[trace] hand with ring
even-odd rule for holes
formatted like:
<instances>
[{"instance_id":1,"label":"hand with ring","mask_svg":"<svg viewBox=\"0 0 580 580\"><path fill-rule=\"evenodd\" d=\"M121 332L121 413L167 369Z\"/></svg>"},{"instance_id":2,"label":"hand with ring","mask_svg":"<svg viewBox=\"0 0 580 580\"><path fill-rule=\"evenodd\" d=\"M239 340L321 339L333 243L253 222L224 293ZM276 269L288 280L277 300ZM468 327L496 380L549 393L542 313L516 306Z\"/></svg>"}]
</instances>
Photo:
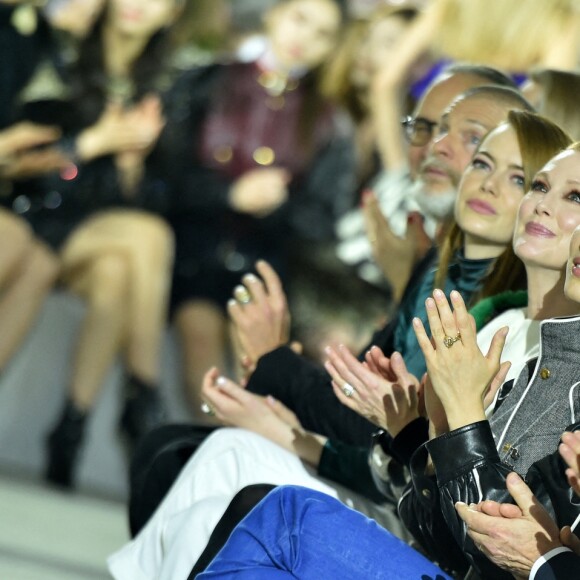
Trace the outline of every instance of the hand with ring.
<instances>
[{"instance_id":1,"label":"hand with ring","mask_svg":"<svg viewBox=\"0 0 580 580\"><path fill-rule=\"evenodd\" d=\"M267 262L261 260L256 263L256 269L260 277L250 274L245 275L242 280L243 285L237 286L234 292L235 300L230 300L227 306L229 315L233 325L232 331L234 344L238 351L238 357L242 359L246 368L252 368L261 356L287 343L289 339L290 317L285 294L280 279L274 270Z\"/></svg>"},{"instance_id":2,"label":"hand with ring","mask_svg":"<svg viewBox=\"0 0 580 580\"><path fill-rule=\"evenodd\" d=\"M501 355L508 331L507 326L496 331L486 356L481 352L477 344L475 327L461 296L457 291L450 292L453 312L442 290L435 290L432 298L426 299L426 310L433 340L430 340L420 319L414 318L413 324L417 339L425 357L428 373L435 392L444 407L450 430L485 419L484 399L492 387L498 389L505 377L509 368L509 363L500 364Z\"/></svg>"},{"instance_id":3,"label":"hand with ring","mask_svg":"<svg viewBox=\"0 0 580 580\"><path fill-rule=\"evenodd\" d=\"M270 397L262 397L249 392L234 382L220 375L219 370L214 367L205 374L202 386L202 396L209 408L213 410L218 421L225 425L243 428L263 436L315 466L317 465L323 450L326 438L305 431L294 413L280 402Z\"/></svg>"},{"instance_id":4,"label":"hand with ring","mask_svg":"<svg viewBox=\"0 0 580 580\"><path fill-rule=\"evenodd\" d=\"M332 379L332 384L335 394L343 404L356 412L374 424L388 431L393 437L409 423L421 415L421 388L416 377L408 372L402 356L395 352L389 361L378 348L374 346L372 355L368 355L373 364L362 363L355 358L345 346L341 345L336 349L328 346L325 350L328 357L325 367ZM386 379L385 375L392 376L393 380Z\"/></svg>"}]
</instances>

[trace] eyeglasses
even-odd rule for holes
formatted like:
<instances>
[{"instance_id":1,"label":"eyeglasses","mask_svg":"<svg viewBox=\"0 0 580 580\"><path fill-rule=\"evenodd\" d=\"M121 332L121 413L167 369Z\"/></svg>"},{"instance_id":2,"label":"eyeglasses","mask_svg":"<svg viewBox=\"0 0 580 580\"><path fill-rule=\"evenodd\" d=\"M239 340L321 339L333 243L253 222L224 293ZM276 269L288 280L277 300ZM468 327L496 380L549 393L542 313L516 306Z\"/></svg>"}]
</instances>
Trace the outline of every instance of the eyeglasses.
<instances>
[{"instance_id":1,"label":"eyeglasses","mask_svg":"<svg viewBox=\"0 0 580 580\"><path fill-rule=\"evenodd\" d=\"M432 139L434 131L438 124L437 122L427 120L427 119L419 117L415 118L408 116L401 121L406 137L410 144L414 146L424 146Z\"/></svg>"}]
</instances>

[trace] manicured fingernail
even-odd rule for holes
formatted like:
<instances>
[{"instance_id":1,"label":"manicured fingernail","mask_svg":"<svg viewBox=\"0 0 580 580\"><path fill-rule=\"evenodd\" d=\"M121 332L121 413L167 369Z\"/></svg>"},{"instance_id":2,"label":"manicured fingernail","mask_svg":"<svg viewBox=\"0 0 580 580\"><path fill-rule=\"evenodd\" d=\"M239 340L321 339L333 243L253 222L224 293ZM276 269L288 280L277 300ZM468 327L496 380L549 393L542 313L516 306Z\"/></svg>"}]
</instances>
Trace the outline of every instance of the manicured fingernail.
<instances>
[{"instance_id":1,"label":"manicured fingernail","mask_svg":"<svg viewBox=\"0 0 580 580\"><path fill-rule=\"evenodd\" d=\"M237 301L234 299L229 299L227 303L228 307L229 307L233 306L237 304Z\"/></svg>"},{"instance_id":2,"label":"manicured fingernail","mask_svg":"<svg viewBox=\"0 0 580 580\"><path fill-rule=\"evenodd\" d=\"M433 292L433 296L440 299L444 297L444 293L439 289L435 289Z\"/></svg>"},{"instance_id":3,"label":"manicured fingernail","mask_svg":"<svg viewBox=\"0 0 580 580\"><path fill-rule=\"evenodd\" d=\"M419 318L418 317L414 317L416 318L413 318L412 323L414 327L418 328L421 326L421 322Z\"/></svg>"},{"instance_id":4,"label":"manicured fingernail","mask_svg":"<svg viewBox=\"0 0 580 580\"><path fill-rule=\"evenodd\" d=\"M250 273L247 273L243 278L244 280L249 282L253 282L257 280L257 278L254 274Z\"/></svg>"},{"instance_id":5,"label":"manicured fingernail","mask_svg":"<svg viewBox=\"0 0 580 580\"><path fill-rule=\"evenodd\" d=\"M521 478L517 473L513 472L512 472L508 474L507 479L508 482L513 485L518 485L522 483L522 479Z\"/></svg>"},{"instance_id":6,"label":"manicured fingernail","mask_svg":"<svg viewBox=\"0 0 580 580\"><path fill-rule=\"evenodd\" d=\"M428 298L425 303L427 309L431 309L432 310L436 308L436 306L435 302L432 298Z\"/></svg>"},{"instance_id":7,"label":"manicured fingernail","mask_svg":"<svg viewBox=\"0 0 580 580\"><path fill-rule=\"evenodd\" d=\"M450 297L454 300L456 300L460 298L460 295L458 291L454 290L453 290L450 295Z\"/></svg>"},{"instance_id":8,"label":"manicured fingernail","mask_svg":"<svg viewBox=\"0 0 580 580\"><path fill-rule=\"evenodd\" d=\"M216 384L222 386L226 384L226 378L222 376L220 376L215 380Z\"/></svg>"}]
</instances>

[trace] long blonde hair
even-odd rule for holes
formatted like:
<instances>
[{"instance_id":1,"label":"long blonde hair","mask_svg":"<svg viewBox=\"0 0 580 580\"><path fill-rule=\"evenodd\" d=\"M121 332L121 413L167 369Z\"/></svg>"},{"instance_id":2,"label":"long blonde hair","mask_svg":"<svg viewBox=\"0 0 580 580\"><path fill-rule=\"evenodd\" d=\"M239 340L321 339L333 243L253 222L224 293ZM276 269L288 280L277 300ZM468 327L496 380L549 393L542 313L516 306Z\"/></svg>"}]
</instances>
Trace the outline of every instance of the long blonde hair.
<instances>
[{"instance_id":1,"label":"long blonde hair","mask_svg":"<svg viewBox=\"0 0 580 580\"><path fill-rule=\"evenodd\" d=\"M435 37L435 44L444 54L456 59L468 60L487 63L512 70L525 71L535 65L541 65L543 58L558 41L562 39L563 31L569 31L572 20L580 18L579 8L577 0L434 0L433 6L429 8L437 10L438 20L438 31Z\"/></svg>"},{"instance_id":2,"label":"long blonde hair","mask_svg":"<svg viewBox=\"0 0 580 580\"><path fill-rule=\"evenodd\" d=\"M556 154L569 146L573 141L571 137L557 125L543 116L527 111L519 111L511 110L506 123L510 125L516 133L524 170L524 189L529 190L534 175ZM501 291L522 289L526 287L526 278L524 264L515 256L511 242L501 255L496 259L479 292L472 302L496 294ZM464 246L464 233L455 221L449 228L441 246L439 263L434 284L434 288L442 288L451 262L455 254Z\"/></svg>"}]
</instances>

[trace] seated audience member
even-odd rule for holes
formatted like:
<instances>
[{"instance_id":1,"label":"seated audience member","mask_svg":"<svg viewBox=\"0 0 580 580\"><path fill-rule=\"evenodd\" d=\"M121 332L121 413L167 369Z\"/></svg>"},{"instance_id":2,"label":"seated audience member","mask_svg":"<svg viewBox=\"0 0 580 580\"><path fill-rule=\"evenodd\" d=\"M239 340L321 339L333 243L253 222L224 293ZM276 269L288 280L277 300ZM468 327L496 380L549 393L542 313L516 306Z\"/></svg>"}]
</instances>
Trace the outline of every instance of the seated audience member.
<instances>
[{"instance_id":1,"label":"seated audience member","mask_svg":"<svg viewBox=\"0 0 580 580\"><path fill-rule=\"evenodd\" d=\"M252 330L246 327L240 339L242 350L250 352L257 366L248 380L247 389L257 394L273 396L292 410L306 429L350 443L366 445L373 430L372 426L357 415L342 407L332 392L327 374L318 367L302 358L280 343L279 338L265 347L262 336L255 339L262 343L260 349L252 349ZM438 135L422 165L426 181L433 183L433 195L423 195L437 203L448 203L451 212L456 193L448 187L456 187L462 172L468 165L474 152L486 133L506 118L510 108L530 108L518 93L505 87L476 87L457 98L443 115ZM410 373L421 376L426 369L411 327L411 319L414 314L422 315L424 298L431 291L436 270L434 251L417 267L415 279L411 280L405 298L390 324L374 334L371 344L379 345L388 357L396 350L404 357ZM460 252L451 259L449 269L440 269L440 275L445 278L445 291L458 288L468 301L488 295L488 289L495 284L494 272L488 277L490 263L485 261L483 254L473 263ZM515 269L510 272L510 280L502 280L502 290L522 287L524 282ZM488 255L485 259L491 259L496 256Z\"/></svg>"},{"instance_id":2,"label":"seated audience member","mask_svg":"<svg viewBox=\"0 0 580 580\"><path fill-rule=\"evenodd\" d=\"M296 237L318 242L331 236L335 218L353 203L353 159L350 140L337 125L332 106L318 94L319 69L330 56L339 39L344 16L338 0L283 0L267 11L264 20L268 43L257 61L210 65L186 75L177 83L169 98L168 123L160 144L171 190L179 208L170 217L177 241L172 293L172 307L183 353L184 379L198 423L207 419L200 411L199 387L207 364L226 364L228 343L225 304L241 272L248 270L263 255L283 271L287 268L287 251Z\"/></svg>"},{"instance_id":3,"label":"seated audience member","mask_svg":"<svg viewBox=\"0 0 580 580\"><path fill-rule=\"evenodd\" d=\"M47 294L53 286L59 271L57 257L43 241L36 237L28 224L18 213L22 208L20 201L11 195L16 184L20 181L62 170L70 165L70 160L55 144L62 134L57 126L37 124L20 120L18 103L24 90L49 62L55 66L61 57L62 48L53 29L63 32L83 31L93 23L94 17L90 4L100 4L101 0L84 1L69 0L59 3L58 14L71 12L72 4L81 9L75 11L75 19L62 21L53 14L54 2L43 11L32 3L0 1L0 61L2 65L0 89L0 324L3 329L0 338L0 375L18 349L35 320Z\"/></svg>"},{"instance_id":4,"label":"seated audience member","mask_svg":"<svg viewBox=\"0 0 580 580\"><path fill-rule=\"evenodd\" d=\"M511 472L506 479L507 488L516 505L488 500L475 504L456 503L456 510L466 525L468 535L478 548L498 566L511 572L514 577L524 577L533 580L574 580L580 568L580 540L569 525L558 529L549 513L517 474ZM566 442L578 446L580 431L566 432L562 435L559 453L570 465L567 475L569 484L578 496L580 489L575 483L578 472L578 453L573 452ZM531 479L537 472L551 479L558 470L554 454L538 463L538 467L546 465L545 471L532 468L526 479ZM558 498L567 501L571 491L563 485L558 489ZM574 470L573 480L568 474L569 470ZM566 453L573 455L566 460Z\"/></svg>"},{"instance_id":5,"label":"seated audience member","mask_svg":"<svg viewBox=\"0 0 580 580\"><path fill-rule=\"evenodd\" d=\"M101 16L80 46L78 61L71 67L69 88L61 100L27 102L24 112L32 119L52 121L62 127L61 149L74 161L64 171L16 188L11 197L24 203L22 216L33 225L35 233L59 252L62 285L85 300L87 308L76 347L63 410L48 438L47 480L58 485L71 488L89 416L114 357L121 355L126 368L120 428L130 446L164 418L158 390L162 333L165 325L173 247L171 230L157 214L166 210L168 201L157 180L150 178L148 157L164 124L160 98L169 71L165 58L169 31L182 6L181 0L140 4L129 15L122 0L108 0Z\"/></svg>"},{"instance_id":6,"label":"seated audience member","mask_svg":"<svg viewBox=\"0 0 580 580\"><path fill-rule=\"evenodd\" d=\"M300 483L339 497L342 501L374 517L394 533L405 536L391 505L375 505L384 500L369 480L362 481L360 465L345 460L344 472L337 475L343 486L313 477L311 468L305 466L294 454L320 471L325 456L326 465L336 465L334 448L324 448L325 439L304 431L293 415L271 402L261 400L218 375L215 369L206 376L204 391L220 420L255 431L263 437L239 430L220 430L208 438L186 463L155 514L147 521L152 510L151 495L159 494L159 485L167 473L157 475L157 468L147 463L141 466L146 477L134 482L130 508L132 529L135 533L147 522L134 541L111 559L111 568L119 579L134 567L154 577L159 571L158 566L191 564L203 548L217 520L235 493L246 485L254 483ZM465 247L478 248L483 244L496 245L500 253L511 239L516 210L524 192L523 183L526 158L522 161L515 129L503 124L484 140L471 168L466 170L458 198L458 219L474 236L494 230L494 237L478 244L469 238ZM182 537L189 546L188 552L175 547L172 565L151 550L161 539L174 536L167 531L182 522L169 524L177 510L188 512L187 521L183 520ZM493 201L497 214L492 228L488 219L474 212L470 215L462 206L490 184L494 184L488 198ZM180 430L172 427L171 445L186 450L183 444L192 433L187 428ZM559 150L566 141L562 133L557 133L531 143L542 143L542 150L550 139L555 142L552 151ZM530 125L524 135L538 137L530 128L535 125L543 126L544 121L520 113L522 126ZM529 158L539 166L538 160L528 153ZM544 152L544 161L551 155ZM330 470L325 475L331 477Z\"/></svg>"},{"instance_id":7,"label":"seated audience member","mask_svg":"<svg viewBox=\"0 0 580 580\"><path fill-rule=\"evenodd\" d=\"M390 286L394 299L400 301L414 266L435 241L451 211L454 185L445 179L445 175L434 175L426 164L427 154L437 127L437 123L444 109L459 92L483 84L516 87L510 79L495 69L477 65L453 65L443 70L433 81L418 104L412 116L404 120L404 132L408 140L408 152L403 160L383 160L383 171L371 187L375 195L369 192L363 194L362 209L353 210L344 216L337 225L337 232L340 242L337 249L338 256L347 263L359 266L364 271L368 270L369 260L373 257L381 272L372 278L382 275ZM375 119L375 123L384 131L384 123ZM401 133L399 123L396 128L397 136Z\"/></svg>"},{"instance_id":8,"label":"seated audience member","mask_svg":"<svg viewBox=\"0 0 580 580\"><path fill-rule=\"evenodd\" d=\"M384 284L373 284L353 273L353 269L336 256L337 237L335 233L331 238L315 245L309 242L292 243L290 266L286 279L286 286L291 304L293 332L302 345L304 355L314 360L321 360L324 356L320 344L335 344L345 342L356 350L363 346L368 335L389 310L392 302ZM371 114L369 103L369 95L372 79L379 67L387 64L397 48L397 43L418 13L413 7L396 7L382 3L365 19L351 22L342 40L327 66L322 70L320 92L343 110L344 122L352 124L352 143L356 168L353 190L353 206L358 206L361 192L375 177L385 163L377 148L378 125ZM411 78L402 91L403 110L406 116L414 106L413 83Z\"/></svg>"},{"instance_id":9,"label":"seated audience member","mask_svg":"<svg viewBox=\"0 0 580 580\"><path fill-rule=\"evenodd\" d=\"M510 490L520 503L521 521L534 510L533 519L541 517L514 469L527 476L531 490L537 493L537 501L555 517L558 526L578 523L580 508L569 487L568 472L552 451L560 438L558 429L580 410L580 399L558 396L558 390L567 394L577 366L579 315L542 322L542 353L530 370L526 367L489 422L484 415L483 396L500 367L500 355L508 328L499 330L486 356L477 347L473 326L459 293L452 293L453 313L440 290L426 302L434 341L429 340L419 319L413 323L427 360L431 384L426 393L426 405L432 421L432 438L427 446L436 475L431 477L419 452L414 460L413 486L401 502L402 515L429 556L458 574L470 563L483 579L526 577L533 571L538 579L548 568L562 564L562 578L569 578L578 557L554 553L562 544L555 526L545 522L529 531L537 549L534 560L498 558L499 568L472 539L474 533L464 526L456 511L456 501L509 500ZM237 577L290 577L309 578L323 571L353 578L411 578L426 574L449 577L370 520L316 491L284 486L270 493L234 530L223 549L198 578L225 578L235 572ZM535 184L521 205L514 242L542 267L554 264L554 292L565 290L566 298L578 308L580 289L575 272L580 247L580 209L570 207L580 203L568 180L578 178L580 148L577 144L554 158L537 176ZM555 267L566 244L571 245L565 270ZM538 235L538 218L553 235L547 239ZM507 405L509 418L505 428L493 418L504 414ZM506 434L515 444L501 446ZM544 435L535 435L540 424L547 429ZM577 436L570 434L563 439L571 443ZM577 219L562 219L570 211ZM466 505L457 506L465 517ZM511 505L511 518L519 516ZM541 384L552 377L551 387ZM566 543L577 546L568 535ZM507 538L519 530L512 527ZM562 449L572 461L570 450ZM578 430L577 422L568 429Z\"/></svg>"}]
</instances>

